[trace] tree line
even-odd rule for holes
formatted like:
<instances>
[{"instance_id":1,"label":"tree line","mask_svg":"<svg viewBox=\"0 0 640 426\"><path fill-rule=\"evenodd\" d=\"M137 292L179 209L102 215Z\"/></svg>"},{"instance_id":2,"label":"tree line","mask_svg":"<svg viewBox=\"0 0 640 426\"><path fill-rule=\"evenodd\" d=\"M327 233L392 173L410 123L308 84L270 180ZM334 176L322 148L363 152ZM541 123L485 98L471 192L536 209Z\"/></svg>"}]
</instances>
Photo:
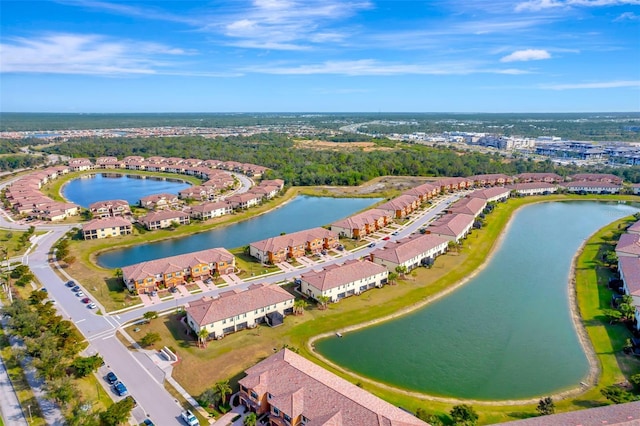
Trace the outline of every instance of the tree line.
<instances>
[{"instance_id":1,"label":"tree line","mask_svg":"<svg viewBox=\"0 0 640 426\"><path fill-rule=\"evenodd\" d=\"M86 138L73 140L45 148L45 152L73 157L87 157L114 156L121 158L131 155L211 159L258 164L272 169L266 174L266 178L283 178L287 184L299 186L326 185L357 185L379 176L391 175L428 176L471 176L476 174L497 173L513 175L525 172L554 172L561 175L594 170L616 174L631 182L640 182L640 167L616 168L582 168L556 165L549 160L541 161L519 158L509 160L497 153L462 152L446 147L434 147L387 141L374 140L375 149L352 148L337 150L316 149L296 146L292 139L282 134L270 133L244 137L232 137L209 139L193 136L166 138L116 138L112 139Z\"/></svg>"}]
</instances>

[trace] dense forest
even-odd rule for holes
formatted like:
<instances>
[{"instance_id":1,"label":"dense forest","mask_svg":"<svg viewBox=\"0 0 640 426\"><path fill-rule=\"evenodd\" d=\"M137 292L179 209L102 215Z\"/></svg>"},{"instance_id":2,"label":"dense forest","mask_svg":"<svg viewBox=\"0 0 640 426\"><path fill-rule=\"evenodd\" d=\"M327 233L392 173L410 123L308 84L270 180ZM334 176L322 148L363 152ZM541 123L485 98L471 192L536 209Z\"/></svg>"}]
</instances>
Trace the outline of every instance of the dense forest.
<instances>
[{"instance_id":1,"label":"dense forest","mask_svg":"<svg viewBox=\"0 0 640 426\"><path fill-rule=\"evenodd\" d=\"M378 149L368 150L353 148L337 150L325 150L296 147L293 141L284 134L263 134L249 137L234 137L207 139L198 137L122 139L79 139L46 148L46 152L74 157L85 157L114 156L121 158L130 155L215 159L259 164L270 168L267 178L283 178L288 184L301 186L318 185L358 185L375 177L387 175L436 176L468 176L487 173L503 173L512 175L524 172L554 172L565 175L576 172L576 168L555 166L551 161L538 162L527 159L506 160L502 155L471 152L458 152L451 149L399 143L393 143L394 148L389 148L389 141L377 141ZM611 170L617 174L624 175L625 179L635 182L640 182L640 167Z\"/></svg>"},{"instance_id":2,"label":"dense forest","mask_svg":"<svg viewBox=\"0 0 640 426\"><path fill-rule=\"evenodd\" d=\"M32 167L45 163L46 158L41 156L25 155L2 155L0 158L0 171L8 171Z\"/></svg>"}]
</instances>

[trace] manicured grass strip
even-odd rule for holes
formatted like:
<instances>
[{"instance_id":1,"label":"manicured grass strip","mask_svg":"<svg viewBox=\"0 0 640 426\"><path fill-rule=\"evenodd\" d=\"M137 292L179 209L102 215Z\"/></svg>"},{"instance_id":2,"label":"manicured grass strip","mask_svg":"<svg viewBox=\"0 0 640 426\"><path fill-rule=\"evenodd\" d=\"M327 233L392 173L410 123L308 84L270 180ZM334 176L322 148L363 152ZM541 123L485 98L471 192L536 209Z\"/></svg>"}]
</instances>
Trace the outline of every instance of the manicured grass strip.
<instances>
[{"instance_id":1,"label":"manicured grass strip","mask_svg":"<svg viewBox=\"0 0 640 426\"><path fill-rule=\"evenodd\" d=\"M16 392L17 397L28 420L29 420L29 405L32 419L29 425L45 426L46 423L34 394L26 379L21 365L13 354L7 338L2 330L0 330L0 354L5 364L9 377Z\"/></svg>"}]
</instances>

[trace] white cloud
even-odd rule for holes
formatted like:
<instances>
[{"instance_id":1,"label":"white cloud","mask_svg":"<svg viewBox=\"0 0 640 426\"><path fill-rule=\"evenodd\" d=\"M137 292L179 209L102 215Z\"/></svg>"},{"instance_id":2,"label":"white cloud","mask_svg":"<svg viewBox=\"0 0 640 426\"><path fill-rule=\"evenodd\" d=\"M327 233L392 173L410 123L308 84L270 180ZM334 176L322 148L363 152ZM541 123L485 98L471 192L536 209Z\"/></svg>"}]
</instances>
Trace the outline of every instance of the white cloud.
<instances>
[{"instance_id":1,"label":"white cloud","mask_svg":"<svg viewBox=\"0 0 640 426\"><path fill-rule=\"evenodd\" d=\"M338 43L347 37L348 31L344 25L339 29L335 28L336 23L362 10L370 8L371 4L367 1L312 0L302 1L254 0L251 7L245 8L241 11L223 10L218 13L213 23L204 24L200 27L205 31L220 32L230 40L226 44L242 47L251 48L285 50L298 50L307 49L317 44Z\"/></svg>"},{"instance_id":2,"label":"white cloud","mask_svg":"<svg viewBox=\"0 0 640 426\"><path fill-rule=\"evenodd\" d=\"M640 80L624 80L620 81L599 82L583 83L554 84L541 85L541 89L556 90L565 90L588 89L599 89L620 88L624 88L626 87L640 89Z\"/></svg>"},{"instance_id":3,"label":"white cloud","mask_svg":"<svg viewBox=\"0 0 640 426\"><path fill-rule=\"evenodd\" d=\"M144 43L127 40L115 40L92 34L88 35L60 33L34 38L23 38L5 39L0 45L0 55L2 59L0 66L0 72L6 73L12 72L69 74L117 75L132 74L155 74L171 65L161 58L167 56L184 55L190 52L156 43Z\"/></svg>"},{"instance_id":4,"label":"white cloud","mask_svg":"<svg viewBox=\"0 0 640 426\"><path fill-rule=\"evenodd\" d=\"M538 11L547 9L567 7L577 6L586 7L601 7L627 5L640 5L640 0L527 0L529 1L522 2L516 5L515 10L519 12L524 11Z\"/></svg>"},{"instance_id":5,"label":"white cloud","mask_svg":"<svg viewBox=\"0 0 640 426\"><path fill-rule=\"evenodd\" d=\"M387 63L370 59L349 61L327 61L315 64L293 65L269 65L246 68L241 71L248 72L281 75L311 75L322 74L352 76L380 76L403 75L464 75L478 73L507 74L511 75L528 73L528 71L513 69L494 69L484 68L480 63L470 62L427 64Z\"/></svg>"},{"instance_id":6,"label":"white cloud","mask_svg":"<svg viewBox=\"0 0 640 426\"><path fill-rule=\"evenodd\" d=\"M638 15L633 12L624 12L615 19L614 20L615 22L624 21L633 21L640 20L640 15Z\"/></svg>"},{"instance_id":7,"label":"white cloud","mask_svg":"<svg viewBox=\"0 0 640 426\"><path fill-rule=\"evenodd\" d=\"M522 50L516 51L508 55L501 58L499 62L510 62L525 61L540 60L549 59L552 57L548 51L539 49L526 49Z\"/></svg>"}]
</instances>

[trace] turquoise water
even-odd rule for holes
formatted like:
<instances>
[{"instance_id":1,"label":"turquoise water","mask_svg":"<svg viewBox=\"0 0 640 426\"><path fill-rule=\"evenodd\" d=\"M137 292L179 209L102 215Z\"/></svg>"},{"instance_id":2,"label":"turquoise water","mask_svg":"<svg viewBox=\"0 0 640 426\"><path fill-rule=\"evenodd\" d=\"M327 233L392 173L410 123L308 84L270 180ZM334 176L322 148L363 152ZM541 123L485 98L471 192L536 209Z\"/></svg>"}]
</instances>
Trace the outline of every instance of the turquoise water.
<instances>
[{"instance_id":1,"label":"turquoise water","mask_svg":"<svg viewBox=\"0 0 640 426\"><path fill-rule=\"evenodd\" d=\"M98 264L106 268L116 268L144 261L216 247L234 248L247 245L253 242L278 235L283 232L289 233L329 224L339 219L349 216L358 211L365 209L381 200L377 198L335 198L298 196L283 206L270 212L252 219L201 233L164 241L106 252L97 258Z\"/></svg>"},{"instance_id":2,"label":"turquoise water","mask_svg":"<svg viewBox=\"0 0 640 426\"><path fill-rule=\"evenodd\" d=\"M138 175L124 175L113 173L100 173L93 175L87 175L82 178L72 180L65 185L62 192L64 198L85 208L95 202L116 199L126 199L131 206L137 204L142 197L155 194L166 193L177 195L179 191L188 188L190 184L179 179L166 178L168 179Z\"/></svg>"},{"instance_id":3,"label":"turquoise water","mask_svg":"<svg viewBox=\"0 0 640 426\"><path fill-rule=\"evenodd\" d=\"M588 373L588 363L571 320L568 297L568 283L571 261L583 241L600 228L613 221L639 211L633 207L621 204L589 202L553 202L527 206L520 210L513 219L502 244L485 269L464 286L450 295L407 316L358 331L316 342L316 350L334 362L359 374L399 387L435 395L474 399L514 399L540 396L576 386ZM473 235L464 243L473 247Z\"/></svg>"}]
</instances>

